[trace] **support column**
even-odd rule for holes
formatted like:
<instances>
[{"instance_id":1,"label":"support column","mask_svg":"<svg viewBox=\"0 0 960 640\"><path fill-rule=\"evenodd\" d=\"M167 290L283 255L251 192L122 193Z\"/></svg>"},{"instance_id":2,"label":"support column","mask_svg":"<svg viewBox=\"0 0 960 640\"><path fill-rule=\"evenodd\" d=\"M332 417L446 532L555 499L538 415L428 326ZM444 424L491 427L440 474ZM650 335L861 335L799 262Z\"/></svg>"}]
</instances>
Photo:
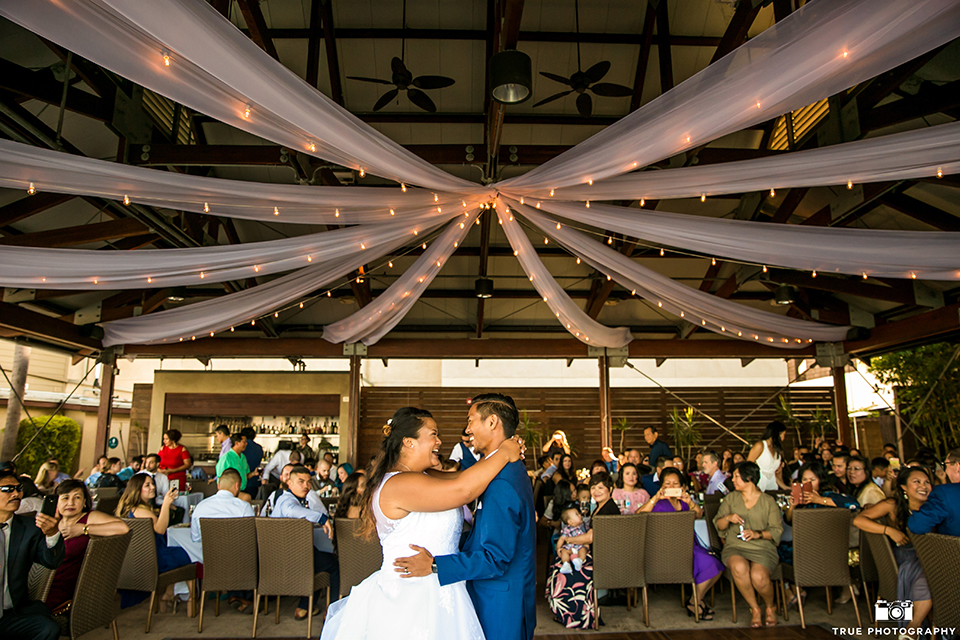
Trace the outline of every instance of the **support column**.
<instances>
[{"instance_id":1,"label":"support column","mask_svg":"<svg viewBox=\"0 0 960 640\"><path fill-rule=\"evenodd\" d=\"M345 454L347 459L340 462L348 462L357 469L358 449L358 443L361 378L361 356L350 356L349 387L348 426L347 439L349 445Z\"/></svg>"},{"instance_id":2,"label":"support column","mask_svg":"<svg viewBox=\"0 0 960 640\"><path fill-rule=\"evenodd\" d=\"M611 400L609 376L609 358L605 353L598 358L600 374L599 386L600 398L600 417L601 439L601 447L612 447L612 431Z\"/></svg>"},{"instance_id":3,"label":"support column","mask_svg":"<svg viewBox=\"0 0 960 640\"><path fill-rule=\"evenodd\" d=\"M94 460L100 456L106 454L107 448L107 436L112 419L112 400L114 393L116 355L113 350L107 350L101 355L102 373L100 380L100 400L97 418L97 428L94 443Z\"/></svg>"},{"instance_id":4,"label":"support column","mask_svg":"<svg viewBox=\"0 0 960 640\"><path fill-rule=\"evenodd\" d=\"M845 368L842 366L832 368L834 384L834 405L839 433L839 436L843 444L849 447L853 441L851 437L850 425L845 380Z\"/></svg>"},{"instance_id":5,"label":"support column","mask_svg":"<svg viewBox=\"0 0 960 640\"><path fill-rule=\"evenodd\" d=\"M22 398L24 396L30 356L32 349L18 342L15 345L13 364L10 379L13 388L8 399L5 427L0 456L3 460L11 460L17 454L17 441L21 416L23 408L17 397Z\"/></svg>"}]
</instances>

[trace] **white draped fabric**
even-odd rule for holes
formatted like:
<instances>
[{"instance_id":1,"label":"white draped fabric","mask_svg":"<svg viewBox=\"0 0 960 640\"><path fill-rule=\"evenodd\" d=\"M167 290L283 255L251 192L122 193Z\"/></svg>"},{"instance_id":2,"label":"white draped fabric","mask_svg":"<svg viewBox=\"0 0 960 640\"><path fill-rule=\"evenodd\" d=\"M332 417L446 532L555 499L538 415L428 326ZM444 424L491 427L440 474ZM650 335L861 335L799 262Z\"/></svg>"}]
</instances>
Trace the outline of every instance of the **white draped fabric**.
<instances>
[{"instance_id":1,"label":"white draped fabric","mask_svg":"<svg viewBox=\"0 0 960 640\"><path fill-rule=\"evenodd\" d=\"M38 191L102 197L122 202L126 196L133 203L241 219L304 224L354 224L387 222L414 212L422 214L433 212L439 222L448 219L438 208L462 208L478 204L481 200L468 194L435 192L410 187L404 192L399 188L290 185L211 178L157 170L88 158L0 139L0 186L27 191L31 185Z\"/></svg>"},{"instance_id":2,"label":"white draped fabric","mask_svg":"<svg viewBox=\"0 0 960 640\"><path fill-rule=\"evenodd\" d=\"M721 334L784 348L801 348L811 341L839 341L845 339L849 327L840 327L786 317L732 302L679 283L655 272L586 235L567 226L556 229L556 222L535 209L513 202L516 211L546 234L583 260L624 287L631 290L657 308L680 317L691 323Z\"/></svg>"},{"instance_id":3,"label":"white draped fabric","mask_svg":"<svg viewBox=\"0 0 960 640\"><path fill-rule=\"evenodd\" d=\"M690 250L708 256L724 257L760 265L774 265L822 273L832 272L853 275L934 280L960 280L960 233L858 229L776 224L660 212L637 208L597 204L585 205L566 202L542 201L541 208L563 217L583 224L614 231L662 245Z\"/></svg>"},{"instance_id":4,"label":"white draped fabric","mask_svg":"<svg viewBox=\"0 0 960 640\"><path fill-rule=\"evenodd\" d=\"M797 187L829 186L912 179L960 173L960 121L927 128L820 148L749 160L671 169L635 172L586 185L556 189L553 200L598 201L624 199L664 199L693 197Z\"/></svg>"},{"instance_id":5,"label":"white draped fabric","mask_svg":"<svg viewBox=\"0 0 960 640\"><path fill-rule=\"evenodd\" d=\"M351 168L402 182L437 189L470 193L483 188L438 169L377 132L268 55L209 4L199 0L41 0L4 0L0 5L0 15L92 61L177 102L250 133L296 150Z\"/></svg>"},{"instance_id":6,"label":"white draped fabric","mask_svg":"<svg viewBox=\"0 0 960 640\"><path fill-rule=\"evenodd\" d=\"M410 243L416 240L413 230L422 235L458 214L454 212L439 218L430 213L424 217L412 216L405 220L395 220L378 225L364 225L272 241L206 247L131 251L94 251L79 249L0 246L0 286L33 289L69 289L86 290L99 287L105 290L140 289L155 287L192 285L268 275L355 255L361 259L360 265L376 257L376 252L386 246Z\"/></svg>"},{"instance_id":7,"label":"white draped fabric","mask_svg":"<svg viewBox=\"0 0 960 640\"><path fill-rule=\"evenodd\" d=\"M520 263L533 285L560 323L573 335L583 343L594 346L616 348L627 346L633 339L629 329L625 327L613 328L606 327L590 317L566 293L553 277L540 259L525 233L513 215L506 207L506 202L498 198L498 208L499 220L510 243Z\"/></svg>"},{"instance_id":8,"label":"white draped fabric","mask_svg":"<svg viewBox=\"0 0 960 640\"><path fill-rule=\"evenodd\" d=\"M465 237L480 212L477 208L461 218L460 222L454 221L448 227L401 277L393 283L371 303L345 319L324 327L323 338L331 343L352 343L360 341L367 345L374 344L398 324L430 284Z\"/></svg>"},{"instance_id":9,"label":"white draped fabric","mask_svg":"<svg viewBox=\"0 0 960 640\"><path fill-rule=\"evenodd\" d=\"M577 146L527 173L499 184L499 189L516 194L545 197L550 189L578 185L622 174L707 143L722 136L765 121L830 96L914 58L955 38L960 30L960 4L954 0L846 0L809 3L705 69Z\"/></svg>"}]
</instances>

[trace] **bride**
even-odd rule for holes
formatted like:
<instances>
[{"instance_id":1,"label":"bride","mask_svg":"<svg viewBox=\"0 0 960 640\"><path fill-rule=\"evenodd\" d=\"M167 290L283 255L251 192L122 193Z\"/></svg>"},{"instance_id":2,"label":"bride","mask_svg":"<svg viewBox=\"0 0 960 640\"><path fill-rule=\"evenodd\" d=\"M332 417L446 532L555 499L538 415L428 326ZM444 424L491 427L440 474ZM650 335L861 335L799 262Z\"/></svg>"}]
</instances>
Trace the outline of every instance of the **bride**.
<instances>
[{"instance_id":1,"label":"bride","mask_svg":"<svg viewBox=\"0 0 960 640\"><path fill-rule=\"evenodd\" d=\"M398 410L384 428L385 437L369 478L362 511L361 536L378 535L383 549L383 562L381 569L353 588L349 596L331 605L320 640L424 639L429 640L483 640L484 636L464 581L441 587L435 574L426 577L402 579L393 564L396 558L414 555L410 545L423 546L434 556L457 553L462 526L462 506L478 498L487 486L508 463L522 459L522 442L515 438L505 441L497 451L459 474L429 475L425 472L440 463L437 454L441 444L436 423L428 411L407 406Z\"/></svg>"}]
</instances>

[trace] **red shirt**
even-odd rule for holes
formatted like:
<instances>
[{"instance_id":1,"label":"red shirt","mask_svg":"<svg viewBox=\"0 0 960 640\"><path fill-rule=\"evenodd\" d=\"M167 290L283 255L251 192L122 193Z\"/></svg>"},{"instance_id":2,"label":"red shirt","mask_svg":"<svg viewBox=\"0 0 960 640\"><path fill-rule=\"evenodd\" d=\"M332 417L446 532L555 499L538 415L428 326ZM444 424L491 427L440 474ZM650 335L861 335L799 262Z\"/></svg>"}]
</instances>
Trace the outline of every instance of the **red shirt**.
<instances>
[{"instance_id":1,"label":"red shirt","mask_svg":"<svg viewBox=\"0 0 960 640\"><path fill-rule=\"evenodd\" d=\"M163 470L176 468L184 465L186 460L192 458L188 451L183 445L179 445L175 448L170 448L163 446L159 449L160 463L159 468ZM166 474L170 481L176 480L180 480L180 492L186 492L186 471L182 470L178 472Z\"/></svg>"}]
</instances>

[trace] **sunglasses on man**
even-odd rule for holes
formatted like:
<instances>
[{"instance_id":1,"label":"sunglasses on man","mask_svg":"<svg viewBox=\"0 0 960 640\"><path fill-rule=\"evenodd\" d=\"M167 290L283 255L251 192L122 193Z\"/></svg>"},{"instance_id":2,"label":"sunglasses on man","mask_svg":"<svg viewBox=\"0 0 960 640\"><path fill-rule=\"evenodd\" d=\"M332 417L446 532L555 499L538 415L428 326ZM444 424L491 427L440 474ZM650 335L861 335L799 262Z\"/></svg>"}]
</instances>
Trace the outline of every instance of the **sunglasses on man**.
<instances>
[{"instance_id":1,"label":"sunglasses on man","mask_svg":"<svg viewBox=\"0 0 960 640\"><path fill-rule=\"evenodd\" d=\"M22 484L17 484L13 485L0 485L0 492L5 493L9 493L22 492L24 488Z\"/></svg>"}]
</instances>

